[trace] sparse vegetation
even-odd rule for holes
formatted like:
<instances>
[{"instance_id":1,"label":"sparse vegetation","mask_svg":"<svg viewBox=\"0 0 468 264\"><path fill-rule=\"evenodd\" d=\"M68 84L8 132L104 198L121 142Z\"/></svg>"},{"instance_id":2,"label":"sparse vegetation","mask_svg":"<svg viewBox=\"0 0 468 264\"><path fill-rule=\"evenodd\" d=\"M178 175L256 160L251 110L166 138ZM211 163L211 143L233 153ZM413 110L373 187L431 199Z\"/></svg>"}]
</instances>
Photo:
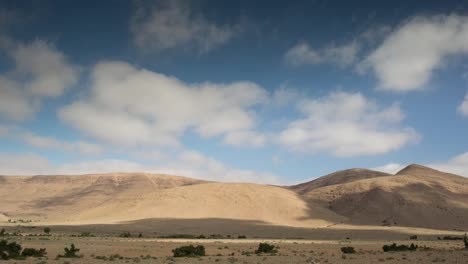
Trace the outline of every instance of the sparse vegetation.
<instances>
[{"instance_id":1,"label":"sparse vegetation","mask_svg":"<svg viewBox=\"0 0 468 264\"><path fill-rule=\"evenodd\" d=\"M0 231L0 236L5 236L6 235L6 231L3 227Z\"/></svg>"},{"instance_id":2,"label":"sparse vegetation","mask_svg":"<svg viewBox=\"0 0 468 264\"><path fill-rule=\"evenodd\" d=\"M63 255L59 255L56 257L61 258L79 258L83 256L76 254L81 250L77 248L76 248L74 244L71 244L70 248L66 247L64 248L65 254Z\"/></svg>"},{"instance_id":3,"label":"sparse vegetation","mask_svg":"<svg viewBox=\"0 0 468 264\"><path fill-rule=\"evenodd\" d=\"M341 250L341 252L347 254L351 254L356 253L355 249L353 248L355 247L342 247Z\"/></svg>"},{"instance_id":4,"label":"sparse vegetation","mask_svg":"<svg viewBox=\"0 0 468 264\"><path fill-rule=\"evenodd\" d=\"M240 235L239 234L238 239L245 239L248 238L244 235Z\"/></svg>"},{"instance_id":5,"label":"sparse vegetation","mask_svg":"<svg viewBox=\"0 0 468 264\"><path fill-rule=\"evenodd\" d=\"M196 246L190 245L188 246L184 246L176 248L172 250L174 258L175 257L192 257L205 256L205 247L201 245Z\"/></svg>"},{"instance_id":6,"label":"sparse vegetation","mask_svg":"<svg viewBox=\"0 0 468 264\"><path fill-rule=\"evenodd\" d=\"M260 243L257 250L255 252L256 254L265 253L277 253L277 248L273 245L271 245L267 243Z\"/></svg>"},{"instance_id":7,"label":"sparse vegetation","mask_svg":"<svg viewBox=\"0 0 468 264\"><path fill-rule=\"evenodd\" d=\"M465 234L463 238L463 242L464 242L465 249L468 249L468 237L466 233Z\"/></svg>"},{"instance_id":8,"label":"sparse vegetation","mask_svg":"<svg viewBox=\"0 0 468 264\"><path fill-rule=\"evenodd\" d=\"M1 240L0 243L0 259L4 260L13 259L17 259L20 257L21 249L22 249L21 245L15 242L9 242L6 240Z\"/></svg>"},{"instance_id":9,"label":"sparse vegetation","mask_svg":"<svg viewBox=\"0 0 468 264\"><path fill-rule=\"evenodd\" d=\"M438 240L463 240L463 237L455 236L445 236L441 238L439 237L438 236Z\"/></svg>"},{"instance_id":10,"label":"sparse vegetation","mask_svg":"<svg viewBox=\"0 0 468 264\"><path fill-rule=\"evenodd\" d=\"M411 237L410 235L410 240L417 240L418 239L417 235L412 235Z\"/></svg>"},{"instance_id":11,"label":"sparse vegetation","mask_svg":"<svg viewBox=\"0 0 468 264\"><path fill-rule=\"evenodd\" d=\"M19 244L15 242L9 242L6 240L1 240L0 243L0 259L2 260L17 259L25 259L28 257L44 257L46 254L46 249L42 248L38 250L33 248L26 248L21 252L22 248L23 247Z\"/></svg>"},{"instance_id":12,"label":"sparse vegetation","mask_svg":"<svg viewBox=\"0 0 468 264\"><path fill-rule=\"evenodd\" d=\"M131 233L129 232L124 232L120 234L120 237L128 238L131 237Z\"/></svg>"},{"instance_id":13,"label":"sparse vegetation","mask_svg":"<svg viewBox=\"0 0 468 264\"><path fill-rule=\"evenodd\" d=\"M45 227L43 231L44 231L45 234L49 234L51 232L51 228L47 227Z\"/></svg>"},{"instance_id":14,"label":"sparse vegetation","mask_svg":"<svg viewBox=\"0 0 468 264\"><path fill-rule=\"evenodd\" d=\"M34 257L38 258L43 257L47 254L45 248L40 248L39 250L32 248L24 248L24 249L21 255L24 257Z\"/></svg>"},{"instance_id":15,"label":"sparse vegetation","mask_svg":"<svg viewBox=\"0 0 468 264\"><path fill-rule=\"evenodd\" d=\"M78 236L83 237L95 237L95 235L94 235L90 232L83 232Z\"/></svg>"},{"instance_id":16,"label":"sparse vegetation","mask_svg":"<svg viewBox=\"0 0 468 264\"><path fill-rule=\"evenodd\" d=\"M384 252L395 251L414 251L419 247L413 244L413 242L410 246L404 245L398 245L395 243L394 243L390 245L385 245L383 246L383 250Z\"/></svg>"}]
</instances>

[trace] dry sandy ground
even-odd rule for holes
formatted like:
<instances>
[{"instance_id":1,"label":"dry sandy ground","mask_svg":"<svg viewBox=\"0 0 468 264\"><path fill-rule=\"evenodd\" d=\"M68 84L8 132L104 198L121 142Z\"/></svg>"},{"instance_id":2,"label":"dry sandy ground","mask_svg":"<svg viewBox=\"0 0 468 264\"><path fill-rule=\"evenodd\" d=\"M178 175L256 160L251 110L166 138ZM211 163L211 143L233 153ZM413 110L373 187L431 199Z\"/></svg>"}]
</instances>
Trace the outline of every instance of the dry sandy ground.
<instances>
[{"instance_id":1,"label":"dry sandy ground","mask_svg":"<svg viewBox=\"0 0 468 264\"><path fill-rule=\"evenodd\" d=\"M30 258L25 261L2 261L2 263L57 263L61 264L68 263L104 263L112 261L97 260L95 256L109 256L113 254L119 254L124 259L116 259L111 263L247 263L394 263L468 263L468 250L462 250L462 241L444 241L430 240L420 241L391 241L392 242L408 244L413 242L420 246L426 246L433 249L413 252L385 253L381 250L382 245L390 243L389 241L343 240L345 241L289 240L188 240L134 238L120 238L102 237L80 238L54 235L48 238L42 237L9 237L26 247L47 248L48 257L40 259ZM171 249L188 244L204 245L208 256L197 258L172 258ZM278 253L274 255L242 255L242 252L255 250L259 242L265 241L279 247ZM74 242L84 256L79 259L55 259L55 256L63 251L63 247ZM359 253L342 255L340 248L344 246L353 246Z\"/></svg>"},{"instance_id":2,"label":"dry sandy ground","mask_svg":"<svg viewBox=\"0 0 468 264\"><path fill-rule=\"evenodd\" d=\"M183 177L142 173L121 173L95 174L76 176L0 176L0 225L11 219L18 222L33 221L35 225L71 225L114 224L145 219L172 219L183 220L224 219L259 222L275 225L299 228L321 228L344 224L360 226L380 226L384 225L414 227L445 230L468 230L468 178L442 172L418 165L411 165L394 175L363 169L351 169L337 172L300 185L283 187L246 183L225 183L209 182Z\"/></svg>"}]
</instances>

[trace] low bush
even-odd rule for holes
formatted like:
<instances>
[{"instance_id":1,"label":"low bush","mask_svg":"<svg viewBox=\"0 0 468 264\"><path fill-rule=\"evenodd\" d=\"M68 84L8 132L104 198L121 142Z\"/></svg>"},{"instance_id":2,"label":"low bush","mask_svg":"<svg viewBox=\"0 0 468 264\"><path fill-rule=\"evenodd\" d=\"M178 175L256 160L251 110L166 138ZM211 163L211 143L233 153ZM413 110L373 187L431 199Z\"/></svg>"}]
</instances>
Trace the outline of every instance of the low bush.
<instances>
[{"instance_id":1,"label":"low bush","mask_svg":"<svg viewBox=\"0 0 468 264\"><path fill-rule=\"evenodd\" d=\"M45 227L43 231L44 231L45 234L49 234L51 232L51 228L47 227Z\"/></svg>"},{"instance_id":2,"label":"low bush","mask_svg":"<svg viewBox=\"0 0 468 264\"><path fill-rule=\"evenodd\" d=\"M248 238L244 235L240 235L239 234L238 239L245 239Z\"/></svg>"},{"instance_id":3,"label":"low bush","mask_svg":"<svg viewBox=\"0 0 468 264\"><path fill-rule=\"evenodd\" d=\"M267 243L260 243L257 250L255 252L256 254L265 253L277 253L277 250L275 246Z\"/></svg>"},{"instance_id":4,"label":"low bush","mask_svg":"<svg viewBox=\"0 0 468 264\"><path fill-rule=\"evenodd\" d=\"M120 236L121 237L127 238L131 237L131 233L129 232L123 232L125 233L121 233Z\"/></svg>"},{"instance_id":5,"label":"low bush","mask_svg":"<svg viewBox=\"0 0 468 264\"><path fill-rule=\"evenodd\" d=\"M342 247L341 249L342 253L349 254L351 254L356 253L355 249L353 248L355 247Z\"/></svg>"},{"instance_id":6,"label":"low bush","mask_svg":"<svg viewBox=\"0 0 468 264\"><path fill-rule=\"evenodd\" d=\"M410 240L417 240L418 239L417 235L412 235L411 237L410 235Z\"/></svg>"},{"instance_id":7,"label":"low bush","mask_svg":"<svg viewBox=\"0 0 468 264\"><path fill-rule=\"evenodd\" d=\"M15 242L9 242L6 240L1 240L0 243L0 259L5 260L12 259L16 259L20 257L21 255L21 249L22 249L21 245Z\"/></svg>"},{"instance_id":8,"label":"low bush","mask_svg":"<svg viewBox=\"0 0 468 264\"><path fill-rule=\"evenodd\" d=\"M28 257L44 257L46 254L46 249L44 248L38 249L30 248L26 248L22 250L22 246L19 244L15 242L9 242L6 240L1 240L0 243L0 260L19 259L25 259Z\"/></svg>"},{"instance_id":9,"label":"low bush","mask_svg":"<svg viewBox=\"0 0 468 264\"><path fill-rule=\"evenodd\" d=\"M383 250L384 252L395 251L414 251L419 247L413 244L413 242L410 246L404 245L398 245L394 243L390 245L385 245L383 246Z\"/></svg>"},{"instance_id":10,"label":"low bush","mask_svg":"<svg viewBox=\"0 0 468 264\"><path fill-rule=\"evenodd\" d=\"M187 246L184 246L176 248L172 250L174 258L175 257L190 257L205 256L205 250L204 246L200 245L196 246L191 245Z\"/></svg>"},{"instance_id":11,"label":"low bush","mask_svg":"<svg viewBox=\"0 0 468 264\"><path fill-rule=\"evenodd\" d=\"M5 236L6 235L6 231L3 227L0 231L0 236Z\"/></svg>"},{"instance_id":12,"label":"low bush","mask_svg":"<svg viewBox=\"0 0 468 264\"><path fill-rule=\"evenodd\" d=\"M437 238L440 240L463 240L463 237L453 236L445 236L441 238L439 237Z\"/></svg>"},{"instance_id":13,"label":"low bush","mask_svg":"<svg viewBox=\"0 0 468 264\"><path fill-rule=\"evenodd\" d=\"M90 232L83 232L78 236L81 237L95 237L95 235L94 235Z\"/></svg>"},{"instance_id":14,"label":"low bush","mask_svg":"<svg viewBox=\"0 0 468 264\"><path fill-rule=\"evenodd\" d=\"M76 248L74 244L71 244L70 248L66 247L64 248L65 254L63 255L59 255L56 257L61 258L80 258L81 256L77 254L80 250L81 249Z\"/></svg>"},{"instance_id":15,"label":"low bush","mask_svg":"<svg viewBox=\"0 0 468 264\"><path fill-rule=\"evenodd\" d=\"M468 237L466 233L465 234L463 238L463 242L464 242L465 249L468 249Z\"/></svg>"},{"instance_id":16,"label":"low bush","mask_svg":"<svg viewBox=\"0 0 468 264\"><path fill-rule=\"evenodd\" d=\"M44 257L47 253L45 248L41 248L38 250L34 248L24 248L24 249L21 255L24 257L35 257L39 258L40 257Z\"/></svg>"}]
</instances>

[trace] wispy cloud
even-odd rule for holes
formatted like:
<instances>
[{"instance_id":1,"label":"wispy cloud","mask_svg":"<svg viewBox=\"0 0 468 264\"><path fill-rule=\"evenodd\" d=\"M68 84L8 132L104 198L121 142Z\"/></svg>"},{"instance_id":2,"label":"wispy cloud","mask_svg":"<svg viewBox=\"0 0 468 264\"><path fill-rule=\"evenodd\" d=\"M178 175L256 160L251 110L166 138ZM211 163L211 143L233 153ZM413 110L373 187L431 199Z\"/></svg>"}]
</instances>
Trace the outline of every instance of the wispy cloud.
<instances>
[{"instance_id":1,"label":"wispy cloud","mask_svg":"<svg viewBox=\"0 0 468 264\"><path fill-rule=\"evenodd\" d=\"M465 96L464 101L459 105L458 109L457 109L459 113L463 115L468 117L468 94L466 95Z\"/></svg>"},{"instance_id":2,"label":"wispy cloud","mask_svg":"<svg viewBox=\"0 0 468 264\"><path fill-rule=\"evenodd\" d=\"M206 52L227 42L239 32L240 25L221 25L214 22L210 21L202 14L194 12L191 8L190 1L176 0L174 1L162 1L150 3L141 1L136 3L136 9L131 22L131 28L134 38L134 42L138 48L147 51L161 51L166 49L179 48L190 48L195 49L201 52Z\"/></svg>"},{"instance_id":3,"label":"wispy cloud","mask_svg":"<svg viewBox=\"0 0 468 264\"><path fill-rule=\"evenodd\" d=\"M0 175L72 175L98 173L123 172L141 172L166 174L191 177L206 180L210 180L226 182L249 182L275 184L281 184L280 178L272 174L239 169L234 169L227 166L219 161L192 150L184 150L179 152L167 162L162 165L149 165L129 160L117 159L104 159L84 160L71 162L67 162L57 165L50 163L49 160L36 154L28 153L24 154L0 153Z\"/></svg>"},{"instance_id":4,"label":"wispy cloud","mask_svg":"<svg viewBox=\"0 0 468 264\"><path fill-rule=\"evenodd\" d=\"M287 51L284 58L287 63L291 65L297 66L311 64L334 64L343 67L352 65L356 61L358 52L360 47L356 41L340 46L330 45L324 48L320 49L315 49L311 47L308 43L303 42L296 45Z\"/></svg>"}]
</instances>

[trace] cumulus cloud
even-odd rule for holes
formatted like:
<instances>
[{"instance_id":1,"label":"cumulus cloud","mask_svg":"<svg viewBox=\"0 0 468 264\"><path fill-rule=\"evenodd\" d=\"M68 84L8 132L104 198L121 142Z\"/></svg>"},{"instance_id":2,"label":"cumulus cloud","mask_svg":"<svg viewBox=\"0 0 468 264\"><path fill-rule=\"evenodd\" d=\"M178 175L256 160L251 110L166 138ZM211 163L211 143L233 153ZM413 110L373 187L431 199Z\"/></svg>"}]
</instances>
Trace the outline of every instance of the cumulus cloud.
<instances>
[{"instance_id":1,"label":"cumulus cloud","mask_svg":"<svg viewBox=\"0 0 468 264\"><path fill-rule=\"evenodd\" d=\"M322 49L317 50L313 48L306 43L305 42L299 43L287 51L285 55L285 61L289 64L295 66L299 66L309 64L334 64L338 65L342 67L348 66L354 63L356 59L359 50L359 46L357 42L353 40L353 42L340 46L330 45Z\"/></svg>"},{"instance_id":2,"label":"cumulus cloud","mask_svg":"<svg viewBox=\"0 0 468 264\"><path fill-rule=\"evenodd\" d=\"M280 181L278 177L269 173L260 173L249 170L233 169L228 167L221 162L195 151L188 150L184 150L176 154L170 162L165 162L164 165L149 165L128 160L114 159L108 159L88 161L66 162L59 165L52 164L46 159L38 155L32 154L22 154L0 153L0 175L71 175L97 173L124 172L137 172L158 173L184 176L207 180L230 182L251 182L260 183L279 184Z\"/></svg>"},{"instance_id":3,"label":"cumulus cloud","mask_svg":"<svg viewBox=\"0 0 468 264\"><path fill-rule=\"evenodd\" d=\"M383 90L402 92L424 89L426 84L435 70L443 66L446 59L452 55L466 55L468 52L468 17L464 16L450 15L440 15L429 17L416 17L407 21L387 36L384 40L364 61L360 66L360 70L371 69L375 74L379 82L379 88Z\"/></svg>"},{"instance_id":4,"label":"cumulus cloud","mask_svg":"<svg viewBox=\"0 0 468 264\"><path fill-rule=\"evenodd\" d=\"M138 2L131 24L131 29L134 36L134 42L138 48L148 51L158 51L180 47L189 48L194 48L202 52L205 52L225 43L231 39L238 31L238 25L219 25L210 21L201 14L195 13L191 8L189 1L175 0L177 1L160 1L156 4L147 5L145 2Z\"/></svg>"},{"instance_id":5,"label":"cumulus cloud","mask_svg":"<svg viewBox=\"0 0 468 264\"><path fill-rule=\"evenodd\" d=\"M468 152L466 152L452 158L445 162L435 162L427 165L429 166L436 169L443 171L452 173L468 177Z\"/></svg>"},{"instance_id":6,"label":"cumulus cloud","mask_svg":"<svg viewBox=\"0 0 468 264\"><path fill-rule=\"evenodd\" d=\"M103 153L103 148L101 146L94 144L81 141L72 142L62 141L52 137L46 137L35 135L31 133L23 133L20 137L24 142L32 146L37 148L50 149L60 150L70 152L75 152L86 155L95 155Z\"/></svg>"},{"instance_id":7,"label":"cumulus cloud","mask_svg":"<svg viewBox=\"0 0 468 264\"><path fill-rule=\"evenodd\" d=\"M458 108L459 109L457 109L459 113L463 115L468 117L468 93L465 97L464 101L462 103Z\"/></svg>"},{"instance_id":8,"label":"cumulus cloud","mask_svg":"<svg viewBox=\"0 0 468 264\"><path fill-rule=\"evenodd\" d=\"M15 64L14 69L0 76L0 92L2 95L0 98L0 115L6 118L16 120L22 120L30 117L39 109L42 98L61 96L67 88L75 84L78 78L78 71L76 67L68 62L64 54L56 49L53 45L41 40L37 40L27 44L16 44L6 50L8 55L12 58Z\"/></svg>"},{"instance_id":9,"label":"cumulus cloud","mask_svg":"<svg viewBox=\"0 0 468 264\"><path fill-rule=\"evenodd\" d=\"M254 107L268 100L268 93L262 88L251 82L238 82L227 84L204 83L194 84L187 84L173 77L138 68L123 62L103 62L96 65L92 72L90 95L67 106L60 110L59 116L67 123L99 140L108 142L116 145L133 146L145 144L162 145L178 145L178 139L188 128L202 137L207 138L237 131L251 130L255 124Z\"/></svg>"},{"instance_id":10,"label":"cumulus cloud","mask_svg":"<svg viewBox=\"0 0 468 264\"><path fill-rule=\"evenodd\" d=\"M394 105L384 108L380 107L374 102L368 99L359 93L334 92L322 98L305 100L299 105L299 109L305 117L290 123L288 127L280 133L278 140L281 144L293 150L305 152L328 152L337 156L351 156L380 154L399 149L405 145L418 140L418 135L412 128L402 128L400 124L404 117L398 105Z\"/></svg>"}]
</instances>

